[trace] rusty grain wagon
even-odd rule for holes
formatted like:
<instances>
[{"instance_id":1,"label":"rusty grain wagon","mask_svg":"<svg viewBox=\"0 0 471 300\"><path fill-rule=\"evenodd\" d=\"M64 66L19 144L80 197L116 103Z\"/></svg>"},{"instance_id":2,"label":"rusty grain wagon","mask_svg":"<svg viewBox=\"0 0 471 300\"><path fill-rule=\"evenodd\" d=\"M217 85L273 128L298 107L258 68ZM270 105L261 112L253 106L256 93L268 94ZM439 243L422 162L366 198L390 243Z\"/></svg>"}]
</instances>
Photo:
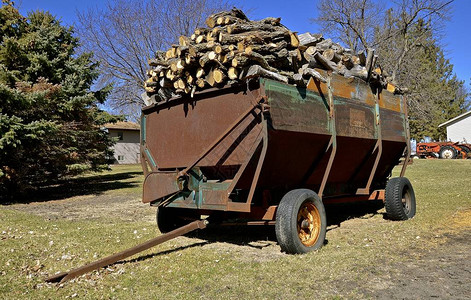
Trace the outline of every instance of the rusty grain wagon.
<instances>
[{"instance_id":1,"label":"rusty grain wagon","mask_svg":"<svg viewBox=\"0 0 471 300\"><path fill-rule=\"evenodd\" d=\"M324 203L375 200L384 200L388 217L404 221L415 215L415 197L410 181L403 177L407 163L403 165L400 177L390 178L391 172L405 152L408 162L410 150L406 102L403 96L393 94L386 90L374 90L363 81L355 78L349 79L319 70L328 79L326 83L312 80L306 89L266 79L254 79L246 84L212 89L195 94L194 98L184 97L145 107L142 114L141 151L145 179L143 189L143 202L158 206L157 222L161 232L168 232L192 220L207 216L209 221L220 222L230 218L247 220L246 224L275 225L276 236L283 251L290 253L304 253L320 247L324 242L326 231L326 219Z\"/></svg>"}]
</instances>

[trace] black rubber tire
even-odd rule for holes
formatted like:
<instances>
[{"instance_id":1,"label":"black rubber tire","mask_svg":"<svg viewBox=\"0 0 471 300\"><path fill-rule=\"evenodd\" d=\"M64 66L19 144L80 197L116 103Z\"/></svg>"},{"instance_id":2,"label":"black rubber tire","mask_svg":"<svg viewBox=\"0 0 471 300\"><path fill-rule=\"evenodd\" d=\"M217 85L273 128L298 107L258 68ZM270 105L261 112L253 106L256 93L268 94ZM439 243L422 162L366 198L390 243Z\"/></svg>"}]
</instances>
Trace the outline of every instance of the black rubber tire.
<instances>
[{"instance_id":1,"label":"black rubber tire","mask_svg":"<svg viewBox=\"0 0 471 300\"><path fill-rule=\"evenodd\" d=\"M414 217L416 213L416 202L415 195L414 191L410 182L407 178L403 177L396 177L390 179L386 185L385 194L385 206L387 215L389 219L394 220L406 220L410 219Z\"/></svg>"},{"instance_id":2,"label":"black rubber tire","mask_svg":"<svg viewBox=\"0 0 471 300\"><path fill-rule=\"evenodd\" d=\"M324 244L326 233L326 215L324 206L318 195L313 191L306 189L297 189L289 192L283 197L278 207L276 214L276 219L275 230L277 239L282 251L283 251L289 254L303 254L320 248ZM302 243L300 238L298 235L298 212L305 202L309 202L313 204L317 210L320 218L320 227L316 242L311 246L307 246Z\"/></svg>"},{"instance_id":3,"label":"black rubber tire","mask_svg":"<svg viewBox=\"0 0 471 300\"><path fill-rule=\"evenodd\" d=\"M458 152L455 148L451 146L446 145L440 147L439 156L442 159L454 159L457 157L458 153ZM448 156L447 153L448 155L451 151L451 156Z\"/></svg>"},{"instance_id":4,"label":"black rubber tire","mask_svg":"<svg viewBox=\"0 0 471 300\"><path fill-rule=\"evenodd\" d=\"M465 155L465 159L467 159L471 158L469 155L470 152L471 154L471 149L469 147L462 145L460 146L459 146L463 153L464 151Z\"/></svg>"},{"instance_id":5,"label":"black rubber tire","mask_svg":"<svg viewBox=\"0 0 471 300\"><path fill-rule=\"evenodd\" d=\"M158 207L156 214L156 219L157 225L161 233L166 233L188 224L191 222L190 215L189 213L185 213L182 209L167 207Z\"/></svg>"}]
</instances>

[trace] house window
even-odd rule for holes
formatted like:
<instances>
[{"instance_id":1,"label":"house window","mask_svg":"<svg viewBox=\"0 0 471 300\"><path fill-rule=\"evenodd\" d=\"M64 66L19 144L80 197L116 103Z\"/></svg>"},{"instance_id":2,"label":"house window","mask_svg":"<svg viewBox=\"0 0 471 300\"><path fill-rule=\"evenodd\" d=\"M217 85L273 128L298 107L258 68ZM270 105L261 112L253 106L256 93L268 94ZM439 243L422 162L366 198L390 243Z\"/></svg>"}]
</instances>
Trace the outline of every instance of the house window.
<instances>
[{"instance_id":1,"label":"house window","mask_svg":"<svg viewBox=\"0 0 471 300\"><path fill-rule=\"evenodd\" d=\"M118 140L123 140L123 132L117 132Z\"/></svg>"},{"instance_id":2,"label":"house window","mask_svg":"<svg viewBox=\"0 0 471 300\"><path fill-rule=\"evenodd\" d=\"M124 161L125 157L124 155L118 155L118 161Z\"/></svg>"}]
</instances>

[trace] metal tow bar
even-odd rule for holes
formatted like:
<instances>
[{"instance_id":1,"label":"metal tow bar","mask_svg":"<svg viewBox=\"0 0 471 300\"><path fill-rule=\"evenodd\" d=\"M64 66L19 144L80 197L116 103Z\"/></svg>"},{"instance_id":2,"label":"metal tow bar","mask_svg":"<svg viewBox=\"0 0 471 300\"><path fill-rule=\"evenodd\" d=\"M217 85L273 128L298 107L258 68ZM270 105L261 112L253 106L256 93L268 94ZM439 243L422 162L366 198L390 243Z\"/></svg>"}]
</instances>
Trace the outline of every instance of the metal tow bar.
<instances>
[{"instance_id":1,"label":"metal tow bar","mask_svg":"<svg viewBox=\"0 0 471 300\"><path fill-rule=\"evenodd\" d=\"M104 258L75 269L52 276L46 279L46 282L57 282L62 283L96 269L110 265L125 258L133 255L170 240L188 233L197 229L205 229L209 221L203 220L198 220L167 233L159 236L141 244L118 253Z\"/></svg>"}]
</instances>

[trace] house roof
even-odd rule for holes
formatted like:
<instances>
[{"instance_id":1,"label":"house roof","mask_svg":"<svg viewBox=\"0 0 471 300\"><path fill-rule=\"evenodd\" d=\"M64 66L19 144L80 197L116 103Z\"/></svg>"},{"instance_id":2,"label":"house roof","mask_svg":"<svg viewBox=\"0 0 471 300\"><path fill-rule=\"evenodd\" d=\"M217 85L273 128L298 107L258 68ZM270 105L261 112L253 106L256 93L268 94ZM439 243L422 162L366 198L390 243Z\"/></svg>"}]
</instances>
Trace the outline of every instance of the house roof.
<instances>
[{"instance_id":1,"label":"house roof","mask_svg":"<svg viewBox=\"0 0 471 300\"><path fill-rule=\"evenodd\" d=\"M136 123L132 122L122 121L118 121L120 122L112 123L108 123L103 126L107 128L107 129L111 129L130 130L135 130L139 131L140 129L140 125Z\"/></svg>"},{"instance_id":2,"label":"house roof","mask_svg":"<svg viewBox=\"0 0 471 300\"><path fill-rule=\"evenodd\" d=\"M439 125L438 127L447 126L449 126L469 116L471 116L471 110L460 115L445 122Z\"/></svg>"}]
</instances>

